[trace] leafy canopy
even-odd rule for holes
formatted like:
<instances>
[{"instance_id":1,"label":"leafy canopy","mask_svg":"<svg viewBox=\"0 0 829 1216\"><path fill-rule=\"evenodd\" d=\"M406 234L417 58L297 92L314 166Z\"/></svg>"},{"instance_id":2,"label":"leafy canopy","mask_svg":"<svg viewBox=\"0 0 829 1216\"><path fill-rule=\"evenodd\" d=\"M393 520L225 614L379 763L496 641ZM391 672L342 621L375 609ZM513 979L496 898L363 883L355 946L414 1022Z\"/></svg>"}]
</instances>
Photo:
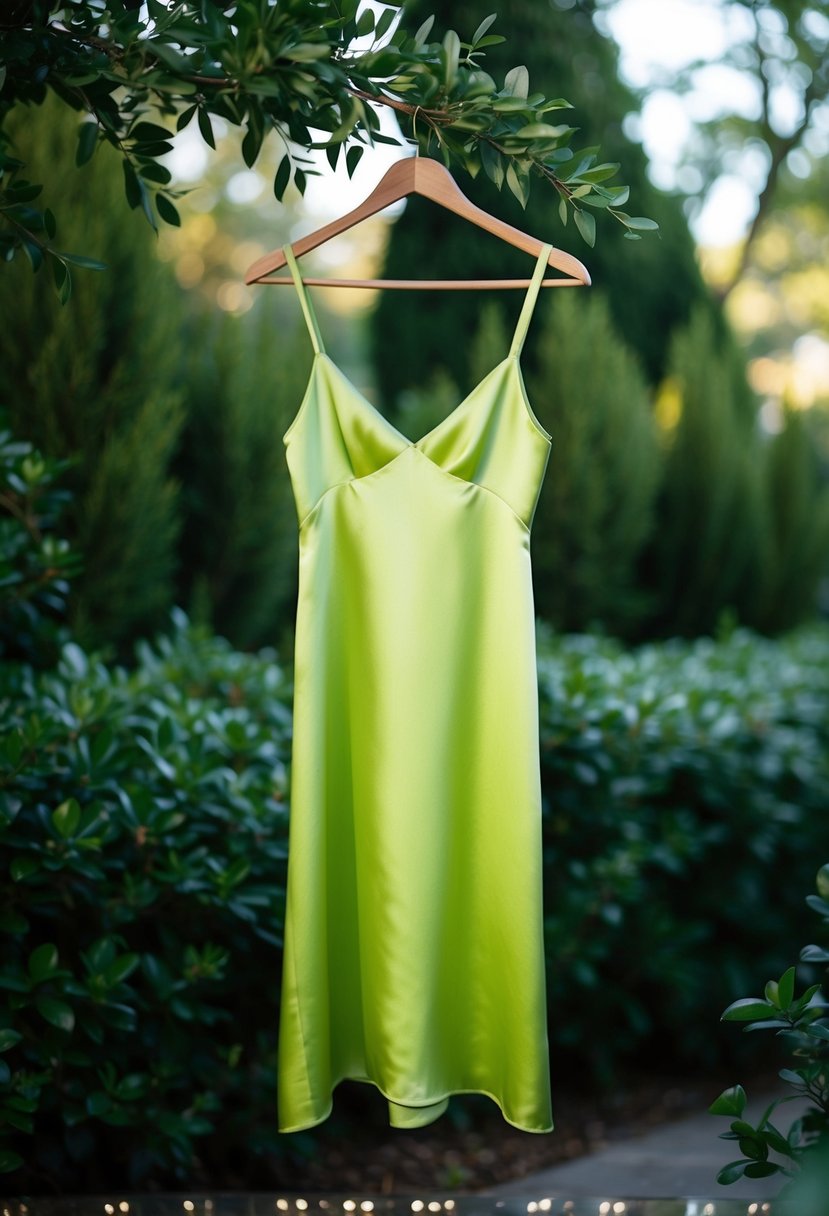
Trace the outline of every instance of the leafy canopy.
<instances>
[{"instance_id":1,"label":"leafy canopy","mask_svg":"<svg viewBox=\"0 0 829 1216\"><path fill-rule=\"evenodd\" d=\"M526 67L514 66L500 85L480 66L486 48L505 39L491 31L497 14L486 17L466 42L451 28L440 41L432 40L433 17L412 34L405 30L398 5L359 10L360 0L148 0L145 6L137 0L16 0L0 19L0 253L8 262L22 249L36 271L48 259L62 301L70 296L69 264L101 269L101 263L56 249L57 220L52 212L33 205L43 187L24 178L26 148L13 147L2 123L17 105L42 103L50 89L85 118L78 126L77 166L88 162L102 140L112 144L122 156L126 202L142 210L151 225L180 223L175 201L180 194L161 158L172 149L172 136L195 120L205 142L214 147L214 116L242 129L241 153L247 166L254 165L266 134L275 130L285 146L272 185L279 200L291 184L302 194L309 174L319 172L309 151L323 149L332 168L343 159L351 176L368 144L408 142L475 176L480 170L526 205L532 177L540 177L557 191L562 224L571 212L581 236L592 247L596 234L595 211L607 211L623 224L631 240L658 227L654 221L622 212L630 191L623 185L609 185L620 165L600 162L598 146L575 151L571 144L577 129L552 117L572 107L566 100L531 91ZM382 132L378 106L394 109L402 129L400 139Z\"/></svg>"}]
</instances>

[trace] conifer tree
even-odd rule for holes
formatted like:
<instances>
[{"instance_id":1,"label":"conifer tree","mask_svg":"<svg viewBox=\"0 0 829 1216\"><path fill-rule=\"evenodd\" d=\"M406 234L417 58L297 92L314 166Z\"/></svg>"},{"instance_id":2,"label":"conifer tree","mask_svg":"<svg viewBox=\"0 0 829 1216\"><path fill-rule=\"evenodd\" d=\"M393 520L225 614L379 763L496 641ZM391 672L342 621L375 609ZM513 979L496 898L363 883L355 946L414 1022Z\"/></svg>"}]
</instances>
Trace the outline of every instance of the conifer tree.
<instances>
[{"instance_id":1,"label":"conifer tree","mask_svg":"<svg viewBox=\"0 0 829 1216\"><path fill-rule=\"evenodd\" d=\"M813 616L816 609L818 588L822 579L829 578L829 483L822 477L817 454L802 412L786 405L782 428L769 445L765 479L770 527L768 562L762 593L747 609L747 622L770 633L783 631Z\"/></svg>"},{"instance_id":2,"label":"conifer tree","mask_svg":"<svg viewBox=\"0 0 829 1216\"><path fill-rule=\"evenodd\" d=\"M73 495L65 532L83 560L83 571L73 583L68 612L75 635L85 644L120 643L163 622L171 601L178 529L178 489L169 469L183 419L181 397L170 388L177 352L178 290L156 263L153 234L140 214L123 210L121 168L117 157L105 146L82 173L74 169L77 119L69 110L55 103L13 115L12 132L25 122L31 175L61 184L64 248L83 250L107 263L106 272L77 271L71 308L59 305L45 266L36 276L18 260L0 277L0 307L4 320L0 342L4 398L13 432L55 458L77 457L64 482Z\"/></svg>"},{"instance_id":3,"label":"conifer tree","mask_svg":"<svg viewBox=\"0 0 829 1216\"><path fill-rule=\"evenodd\" d=\"M714 631L723 611L730 610L744 621L749 604L757 598L768 559L768 519L763 487L763 458L755 411L749 409L744 371L729 342L722 348L708 312L697 308L688 325L676 334L671 344L668 379L662 395L674 401L676 417L669 419L665 434L666 454L665 473L658 505L658 526L642 562L643 579L655 597L655 610L648 624L658 632L691 635Z\"/></svg>"},{"instance_id":4,"label":"conifer tree","mask_svg":"<svg viewBox=\"0 0 829 1216\"><path fill-rule=\"evenodd\" d=\"M443 368L438 368L423 387L400 395L397 408L394 412L395 424L401 432L413 441L421 438L442 421L458 404L460 397L457 387L449 374Z\"/></svg>"},{"instance_id":5,"label":"conifer tree","mask_svg":"<svg viewBox=\"0 0 829 1216\"><path fill-rule=\"evenodd\" d=\"M562 291L543 301L536 370L527 375L527 393L533 409L552 439L550 457L535 516L532 541L536 612L560 629L576 631L596 626L624 634L643 612L642 598L635 581L637 559L652 527L654 500L662 468L648 392L639 364L616 335L604 296Z\"/></svg>"},{"instance_id":6,"label":"conifer tree","mask_svg":"<svg viewBox=\"0 0 829 1216\"><path fill-rule=\"evenodd\" d=\"M178 595L194 617L202 620L241 647L288 642L297 574L297 521L282 436L301 405L312 356L304 325L287 333L274 322L275 293L262 293L253 310L243 316L203 310L189 322L182 343L191 354L183 368L188 417L174 469L182 484L184 522Z\"/></svg>"}]
</instances>

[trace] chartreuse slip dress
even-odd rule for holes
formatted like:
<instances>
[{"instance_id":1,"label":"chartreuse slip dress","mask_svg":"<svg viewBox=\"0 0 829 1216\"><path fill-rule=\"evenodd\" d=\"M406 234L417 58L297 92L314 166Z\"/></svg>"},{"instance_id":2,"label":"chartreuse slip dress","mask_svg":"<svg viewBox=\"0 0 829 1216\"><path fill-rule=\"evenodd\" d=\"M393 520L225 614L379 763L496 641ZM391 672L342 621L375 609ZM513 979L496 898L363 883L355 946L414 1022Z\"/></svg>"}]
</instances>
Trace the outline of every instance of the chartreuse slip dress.
<instances>
[{"instance_id":1,"label":"chartreuse slip dress","mask_svg":"<svg viewBox=\"0 0 829 1216\"><path fill-rule=\"evenodd\" d=\"M371 405L324 352L318 321L289 246L284 249L316 355L305 397L283 438L299 523L299 579L296 628L287 900L278 1049L278 1124L283 1133L308 1128L331 1114L334 1087L344 1079L370 1082L387 1100L390 1125L411 1128L429 1124L446 1110L451 1094L481 1093L494 1099L508 1122L533 1133L552 1130L542 926L541 807L537 684L530 531L550 452L550 438L530 410L518 361L550 252L549 244L540 254L508 354L443 421L416 442L408 439Z\"/></svg>"}]
</instances>

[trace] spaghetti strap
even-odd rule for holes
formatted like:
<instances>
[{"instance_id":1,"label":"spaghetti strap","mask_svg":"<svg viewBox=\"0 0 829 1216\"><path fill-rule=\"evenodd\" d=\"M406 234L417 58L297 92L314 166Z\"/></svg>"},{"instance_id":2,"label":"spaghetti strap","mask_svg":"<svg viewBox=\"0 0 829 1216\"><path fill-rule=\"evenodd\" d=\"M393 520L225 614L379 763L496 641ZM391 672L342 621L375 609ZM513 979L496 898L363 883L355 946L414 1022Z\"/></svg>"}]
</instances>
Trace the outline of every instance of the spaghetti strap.
<instances>
[{"instance_id":1,"label":"spaghetti strap","mask_svg":"<svg viewBox=\"0 0 829 1216\"><path fill-rule=\"evenodd\" d=\"M310 298L298 268L296 260L290 245L284 245L283 251L299 297L315 353L324 354L325 352L320 329Z\"/></svg>"},{"instance_id":2,"label":"spaghetti strap","mask_svg":"<svg viewBox=\"0 0 829 1216\"><path fill-rule=\"evenodd\" d=\"M553 246L546 243L542 248L524 302L516 327L509 353L510 357L520 356L540 288L548 263L548 259Z\"/></svg>"}]
</instances>

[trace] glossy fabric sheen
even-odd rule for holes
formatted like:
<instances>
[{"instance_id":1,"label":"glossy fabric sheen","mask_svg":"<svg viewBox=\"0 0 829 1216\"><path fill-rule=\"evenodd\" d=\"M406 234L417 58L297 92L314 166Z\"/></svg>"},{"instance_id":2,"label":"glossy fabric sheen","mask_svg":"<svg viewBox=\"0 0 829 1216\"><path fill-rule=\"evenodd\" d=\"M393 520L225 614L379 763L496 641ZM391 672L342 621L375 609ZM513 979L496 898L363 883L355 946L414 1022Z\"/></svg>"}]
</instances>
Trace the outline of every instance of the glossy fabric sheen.
<instances>
[{"instance_id":1,"label":"glossy fabric sheen","mask_svg":"<svg viewBox=\"0 0 829 1216\"><path fill-rule=\"evenodd\" d=\"M386 1097L391 1125L416 1128L442 1115L452 1093L475 1092L492 1096L509 1122L533 1133L552 1130L542 929L541 810L537 688L530 531L551 444L527 403L518 359L550 250L548 245L539 258L510 352L446 418L416 443L405 437L365 399L323 351L319 326L289 247L285 251L317 353L306 394L284 440L300 526L288 883L278 1056L278 1127L285 1132L311 1127L331 1114L334 1087L345 1078L370 1082Z\"/></svg>"}]
</instances>

